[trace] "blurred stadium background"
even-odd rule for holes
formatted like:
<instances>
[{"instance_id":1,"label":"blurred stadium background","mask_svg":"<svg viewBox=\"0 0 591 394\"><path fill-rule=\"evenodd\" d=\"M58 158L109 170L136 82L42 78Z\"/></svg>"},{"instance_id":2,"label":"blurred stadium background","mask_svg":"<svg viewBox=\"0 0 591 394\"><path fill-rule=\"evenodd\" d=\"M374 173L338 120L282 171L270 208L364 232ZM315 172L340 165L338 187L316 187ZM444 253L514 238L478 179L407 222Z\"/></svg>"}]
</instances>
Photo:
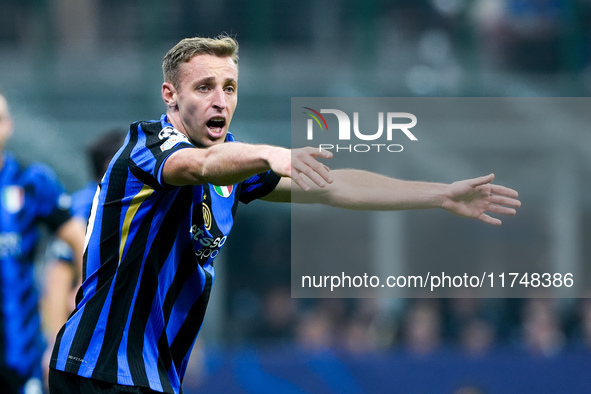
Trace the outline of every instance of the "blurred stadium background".
<instances>
[{"instance_id":1,"label":"blurred stadium background","mask_svg":"<svg viewBox=\"0 0 591 394\"><path fill-rule=\"evenodd\" d=\"M83 185L89 176L83 148L97 135L114 127L127 128L132 121L157 118L164 110L160 95L160 62L165 52L181 38L196 35L214 36L222 32L235 34L241 45L239 105L231 129L244 141L290 145L290 97L315 96L370 96L587 97L591 91L591 0L306 0L294 2L265 0L200 2L185 0L0 0L0 87L10 101L17 127L8 147L25 161L40 160L53 166L71 193ZM342 299L290 299L290 207L275 207L256 202L241 209L232 235L217 263L218 274L206 320L185 383L186 393L199 392L275 393L280 392L523 393L591 393L591 302L587 299L426 299L404 300ZM518 141L516 150L488 146L488 153L506 155L506 165L493 170L510 186L519 189L524 205L513 225L493 237L501 258L548 260L552 267L570 267L588 277L590 225L591 130L573 132L550 127L540 130L539 138ZM426 216L404 213L396 240L404 248L403 259L431 258L456 239L468 239L475 244L492 234L444 215ZM417 179L449 181L474 174L471 167L478 157L454 163L463 173L438 162L402 175ZM430 251L412 240L414 233L430 239ZM455 259L470 258L456 251L448 255Z\"/></svg>"}]
</instances>

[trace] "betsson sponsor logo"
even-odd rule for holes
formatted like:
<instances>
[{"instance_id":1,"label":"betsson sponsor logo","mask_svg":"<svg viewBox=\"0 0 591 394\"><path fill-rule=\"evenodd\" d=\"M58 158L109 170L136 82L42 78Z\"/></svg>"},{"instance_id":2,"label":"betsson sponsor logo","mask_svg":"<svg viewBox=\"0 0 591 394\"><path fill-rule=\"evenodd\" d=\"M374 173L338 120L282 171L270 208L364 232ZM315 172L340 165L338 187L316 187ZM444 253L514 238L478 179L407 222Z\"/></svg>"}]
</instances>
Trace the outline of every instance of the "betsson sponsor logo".
<instances>
[{"instance_id":1,"label":"betsson sponsor logo","mask_svg":"<svg viewBox=\"0 0 591 394\"><path fill-rule=\"evenodd\" d=\"M217 256L221 247L224 245L227 239L227 236L219 237L208 237L204 230L200 227L196 225L193 225L190 232L191 232L193 240L198 243L200 247L195 253L196 257L200 260L210 258L215 259Z\"/></svg>"}]
</instances>

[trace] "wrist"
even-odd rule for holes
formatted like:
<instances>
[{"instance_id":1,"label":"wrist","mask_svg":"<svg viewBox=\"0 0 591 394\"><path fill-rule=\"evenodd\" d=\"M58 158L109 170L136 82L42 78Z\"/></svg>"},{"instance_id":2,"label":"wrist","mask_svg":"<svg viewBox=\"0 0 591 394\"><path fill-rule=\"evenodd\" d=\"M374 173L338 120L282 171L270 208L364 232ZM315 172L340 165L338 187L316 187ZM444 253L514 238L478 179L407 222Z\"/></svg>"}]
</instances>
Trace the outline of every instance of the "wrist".
<instances>
[{"instance_id":1,"label":"wrist","mask_svg":"<svg viewBox=\"0 0 591 394\"><path fill-rule=\"evenodd\" d=\"M277 147L275 147L268 145L255 145L256 150L257 149L260 159L264 162L266 166L270 168L272 162L272 158Z\"/></svg>"},{"instance_id":2,"label":"wrist","mask_svg":"<svg viewBox=\"0 0 591 394\"><path fill-rule=\"evenodd\" d=\"M434 203L434 207L439 208L446 209L449 204L450 200L449 195L449 190L450 184L437 183L433 186L435 186L435 191L433 199Z\"/></svg>"},{"instance_id":3,"label":"wrist","mask_svg":"<svg viewBox=\"0 0 591 394\"><path fill-rule=\"evenodd\" d=\"M258 149L261 158L264 162L267 170L276 170L278 166L282 167L284 163L286 155L290 156L289 149L281 147L269 145L260 145Z\"/></svg>"}]
</instances>

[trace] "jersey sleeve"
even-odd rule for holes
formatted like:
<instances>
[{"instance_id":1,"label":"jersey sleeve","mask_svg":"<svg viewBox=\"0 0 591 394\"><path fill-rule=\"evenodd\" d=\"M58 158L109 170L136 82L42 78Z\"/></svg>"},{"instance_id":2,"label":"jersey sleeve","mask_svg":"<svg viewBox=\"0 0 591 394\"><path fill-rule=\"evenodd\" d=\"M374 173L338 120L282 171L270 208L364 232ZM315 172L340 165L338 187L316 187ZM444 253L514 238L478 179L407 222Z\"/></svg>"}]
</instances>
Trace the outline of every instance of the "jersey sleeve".
<instances>
[{"instance_id":1,"label":"jersey sleeve","mask_svg":"<svg viewBox=\"0 0 591 394\"><path fill-rule=\"evenodd\" d=\"M73 216L78 218L84 221L87 221L89 217L93 200L96 192L97 192L98 185L94 182L90 182L83 188L71 194L71 206L70 210Z\"/></svg>"},{"instance_id":2,"label":"jersey sleeve","mask_svg":"<svg viewBox=\"0 0 591 394\"><path fill-rule=\"evenodd\" d=\"M47 166L42 164L33 164L29 167L28 176L30 176L32 191L36 204L37 215L40 219L40 221L46 224L50 230L55 231L71 217L70 209L71 199L58 179L54 171Z\"/></svg>"},{"instance_id":3,"label":"jersey sleeve","mask_svg":"<svg viewBox=\"0 0 591 394\"><path fill-rule=\"evenodd\" d=\"M45 257L46 261L52 261L59 260L64 263L73 266L75 265L73 256L73 252L69 245L61 239L57 238L53 238L49 243L45 253Z\"/></svg>"},{"instance_id":4,"label":"jersey sleeve","mask_svg":"<svg viewBox=\"0 0 591 394\"><path fill-rule=\"evenodd\" d=\"M255 175L241 182L239 201L246 204L256 199L259 199L265 196L275 189L281 177L272 171L265 172Z\"/></svg>"},{"instance_id":5,"label":"jersey sleeve","mask_svg":"<svg viewBox=\"0 0 591 394\"><path fill-rule=\"evenodd\" d=\"M179 150L189 148L194 148L186 136L170 127L162 128L159 122L144 122L133 124L130 131L130 138L135 139L131 153L129 167L132 174L142 182L150 186L155 189L162 189L168 186L162 181L162 172L163 166L166 160L170 155Z\"/></svg>"}]
</instances>

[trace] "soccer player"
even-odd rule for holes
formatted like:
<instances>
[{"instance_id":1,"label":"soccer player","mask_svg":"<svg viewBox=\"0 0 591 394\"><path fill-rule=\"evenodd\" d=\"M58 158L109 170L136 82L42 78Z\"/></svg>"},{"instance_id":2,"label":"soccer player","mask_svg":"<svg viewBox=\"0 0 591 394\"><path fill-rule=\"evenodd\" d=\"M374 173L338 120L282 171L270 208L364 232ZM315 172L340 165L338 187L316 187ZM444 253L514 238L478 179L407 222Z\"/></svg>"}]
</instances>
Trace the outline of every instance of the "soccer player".
<instances>
[{"instance_id":1,"label":"soccer player","mask_svg":"<svg viewBox=\"0 0 591 394\"><path fill-rule=\"evenodd\" d=\"M37 162L23 167L10 152L4 151L4 146L13 131L13 123L5 96L0 92L0 389L1 393L42 393L42 370L41 361L45 346L42 334L38 309L39 299L34 270L35 249L40 239L39 224L44 224L58 236L72 247L77 260L81 262L84 237L84 227L70 217L68 204L69 198L65 193L54 172L48 167Z\"/></svg>"},{"instance_id":2,"label":"soccer player","mask_svg":"<svg viewBox=\"0 0 591 394\"><path fill-rule=\"evenodd\" d=\"M95 197L87 230L84 282L77 296L76 309L58 335L51 360L50 389L52 393L96 393L135 387L135 392L148 393L156 392L179 393L191 350L202 323L215 275L214 262L229 234L239 202L247 203L255 199L290 202L292 192L304 195L305 202L318 202L351 209L395 210L442 207L455 214L496 225L502 222L487 213L512 215L520 204L514 190L490 184L494 175L448 184L402 181L363 171L351 170L330 170L317 159L330 159L331 153L309 147L292 150L275 146L238 143L228 131L237 102L238 76L238 45L232 37L198 38L180 40L164 57L162 95L167 108L159 120L132 123L122 148L113 159Z\"/></svg>"}]
</instances>

